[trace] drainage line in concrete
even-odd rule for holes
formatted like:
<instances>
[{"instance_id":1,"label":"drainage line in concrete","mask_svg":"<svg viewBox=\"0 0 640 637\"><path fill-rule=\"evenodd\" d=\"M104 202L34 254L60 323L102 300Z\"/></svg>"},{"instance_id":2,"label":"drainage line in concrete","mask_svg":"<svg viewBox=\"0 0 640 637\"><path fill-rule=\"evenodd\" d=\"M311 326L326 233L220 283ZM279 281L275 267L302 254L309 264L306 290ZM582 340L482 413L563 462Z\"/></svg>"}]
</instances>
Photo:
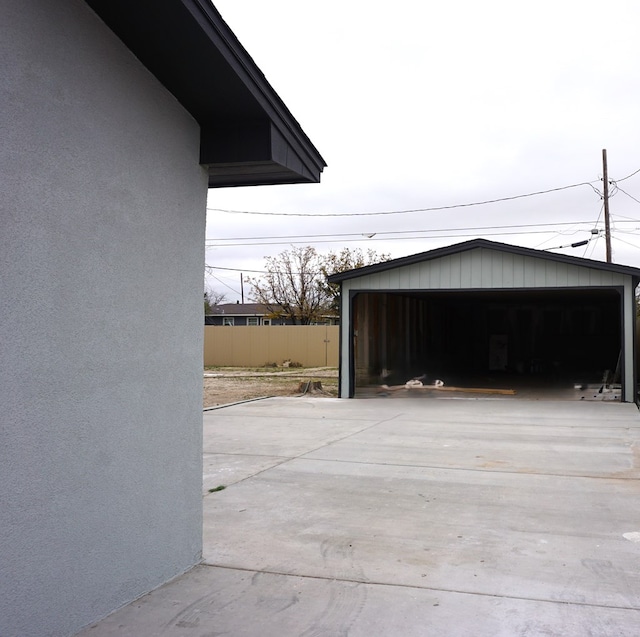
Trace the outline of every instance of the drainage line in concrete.
<instances>
[{"instance_id":1,"label":"drainage line in concrete","mask_svg":"<svg viewBox=\"0 0 640 637\"><path fill-rule=\"evenodd\" d=\"M263 396L265 397L260 397L248 399L240 401L219 405L213 407L203 408L203 412L220 409L236 405L239 405L256 401L263 400L275 397L273 396Z\"/></svg>"},{"instance_id":2,"label":"drainage line in concrete","mask_svg":"<svg viewBox=\"0 0 640 637\"><path fill-rule=\"evenodd\" d=\"M341 582L366 585L405 588L433 591L435 593L451 593L463 595L471 595L501 599L536 602L595 608L639 611L640 607L636 606L629 606L609 605L601 603L589 603L585 602L551 599L539 597L526 597L485 592L438 588L410 584L381 582L324 576L289 573L219 565L207 563L205 558L201 565L211 568L240 571L250 573L258 573L277 576L292 577L325 581Z\"/></svg>"}]
</instances>

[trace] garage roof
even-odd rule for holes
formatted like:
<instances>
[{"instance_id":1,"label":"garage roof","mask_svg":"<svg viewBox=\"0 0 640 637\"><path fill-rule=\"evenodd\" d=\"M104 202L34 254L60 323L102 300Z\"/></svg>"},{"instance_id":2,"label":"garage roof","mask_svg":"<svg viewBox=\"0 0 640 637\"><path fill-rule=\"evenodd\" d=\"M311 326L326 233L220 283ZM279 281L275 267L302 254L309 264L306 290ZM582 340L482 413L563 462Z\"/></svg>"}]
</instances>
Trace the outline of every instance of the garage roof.
<instances>
[{"instance_id":1,"label":"garage roof","mask_svg":"<svg viewBox=\"0 0 640 637\"><path fill-rule=\"evenodd\" d=\"M85 1L138 58L193 116L201 126L201 163L208 168L210 187L311 182L319 182L325 162L288 109L209 0L89 0Z\"/></svg>"},{"instance_id":2,"label":"garage roof","mask_svg":"<svg viewBox=\"0 0 640 637\"><path fill-rule=\"evenodd\" d=\"M640 279L640 269L632 267L538 250L490 241L485 239L474 239L465 242L416 254L339 273L334 274L328 277L329 283L337 283L366 275L378 273L413 264L420 263L471 250L482 248L541 259L630 275Z\"/></svg>"}]
</instances>

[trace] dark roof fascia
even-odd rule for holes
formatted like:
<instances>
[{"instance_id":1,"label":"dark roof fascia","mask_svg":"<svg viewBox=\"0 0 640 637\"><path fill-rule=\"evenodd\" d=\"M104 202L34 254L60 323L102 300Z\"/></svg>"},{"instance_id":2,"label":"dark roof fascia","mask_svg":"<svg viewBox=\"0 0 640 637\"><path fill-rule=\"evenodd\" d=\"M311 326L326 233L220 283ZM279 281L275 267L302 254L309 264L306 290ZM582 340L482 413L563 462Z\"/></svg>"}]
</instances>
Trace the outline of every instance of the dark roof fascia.
<instances>
[{"instance_id":1,"label":"dark roof fascia","mask_svg":"<svg viewBox=\"0 0 640 637\"><path fill-rule=\"evenodd\" d=\"M209 0L84 0L201 125L201 162L209 171L209 187L317 182L326 163L284 103Z\"/></svg>"},{"instance_id":2,"label":"dark roof fascia","mask_svg":"<svg viewBox=\"0 0 640 637\"><path fill-rule=\"evenodd\" d=\"M182 0L241 79L264 111L271 124L270 131L274 155L278 154L277 142L277 132L293 151L301 165L292 167L304 177L303 181L319 182L321 173L326 163L285 104L269 83L264 75L217 10L209 0ZM228 185L221 176L211 175L209 187ZM283 169L287 167L287 159L296 163L294 157L288 158L275 156L271 158ZM279 175L277 183L295 183L292 181L283 181L287 176ZM207 164L207 157L203 156L200 163ZM214 140L217 131L213 130Z\"/></svg>"},{"instance_id":3,"label":"dark roof fascia","mask_svg":"<svg viewBox=\"0 0 640 637\"><path fill-rule=\"evenodd\" d=\"M465 242L416 254L331 275L327 278L330 283L339 283L343 281L428 261L480 248L569 264L581 267L585 267L629 275L633 277L640 277L640 269L629 266L603 262L568 255L558 254L481 239L475 239Z\"/></svg>"}]
</instances>

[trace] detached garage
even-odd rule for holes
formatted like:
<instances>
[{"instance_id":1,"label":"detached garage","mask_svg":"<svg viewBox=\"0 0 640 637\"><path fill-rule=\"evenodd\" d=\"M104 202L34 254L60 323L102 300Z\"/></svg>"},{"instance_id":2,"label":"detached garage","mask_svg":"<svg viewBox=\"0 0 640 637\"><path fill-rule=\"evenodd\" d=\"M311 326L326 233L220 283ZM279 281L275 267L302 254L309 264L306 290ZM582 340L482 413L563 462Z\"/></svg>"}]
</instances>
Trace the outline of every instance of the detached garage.
<instances>
[{"instance_id":1,"label":"detached garage","mask_svg":"<svg viewBox=\"0 0 640 637\"><path fill-rule=\"evenodd\" d=\"M640 280L640 269L478 239L333 275L328 281L341 284L340 397L351 397L381 383L403 383L416 376L425 376L428 383L440 378L449 384L507 384L542 388L565 387L606 381L620 383L622 401L635 402L635 290Z\"/></svg>"}]
</instances>

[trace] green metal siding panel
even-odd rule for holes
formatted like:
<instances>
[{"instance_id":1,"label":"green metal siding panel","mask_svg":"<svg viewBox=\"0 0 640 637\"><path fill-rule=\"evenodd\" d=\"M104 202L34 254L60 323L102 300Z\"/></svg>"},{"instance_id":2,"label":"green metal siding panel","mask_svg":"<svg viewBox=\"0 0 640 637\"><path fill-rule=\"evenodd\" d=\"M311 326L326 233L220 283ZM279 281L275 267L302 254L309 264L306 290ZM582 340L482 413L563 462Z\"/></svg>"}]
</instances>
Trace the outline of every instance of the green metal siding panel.
<instances>
[{"instance_id":1,"label":"green metal siding panel","mask_svg":"<svg viewBox=\"0 0 640 637\"><path fill-rule=\"evenodd\" d=\"M437 290L446 289L496 289L578 287L623 285L627 275L618 273L545 260L521 255L485 249L475 249L467 252L445 256L440 259L427 261L344 281L345 290L354 289L382 290L405 289Z\"/></svg>"}]
</instances>

